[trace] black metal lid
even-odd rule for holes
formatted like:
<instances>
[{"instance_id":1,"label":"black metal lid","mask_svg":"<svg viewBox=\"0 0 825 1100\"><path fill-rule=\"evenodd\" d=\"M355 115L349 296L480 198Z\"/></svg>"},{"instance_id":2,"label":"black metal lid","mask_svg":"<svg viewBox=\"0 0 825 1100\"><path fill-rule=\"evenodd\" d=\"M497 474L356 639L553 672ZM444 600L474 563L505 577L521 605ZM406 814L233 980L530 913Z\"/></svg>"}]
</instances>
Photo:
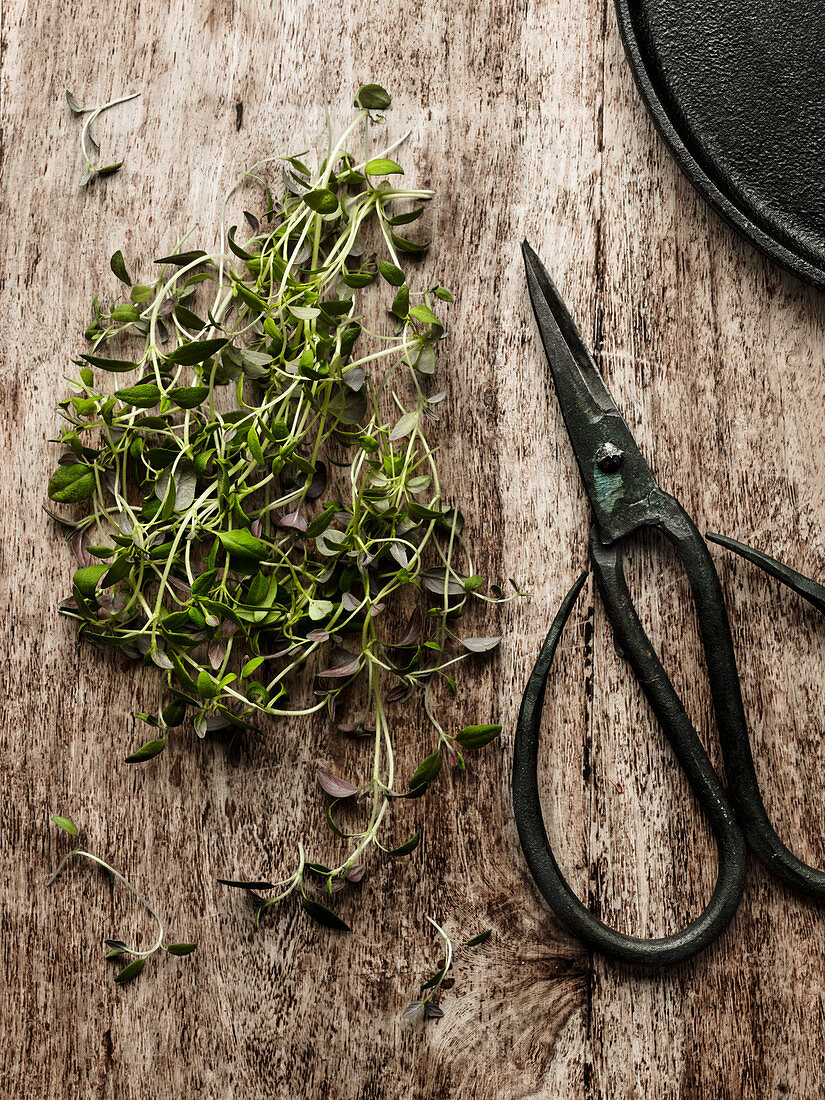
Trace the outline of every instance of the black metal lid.
<instances>
[{"instance_id":1,"label":"black metal lid","mask_svg":"<svg viewBox=\"0 0 825 1100\"><path fill-rule=\"evenodd\" d=\"M616 0L620 30L637 84L655 122L683 171L707 200L756 246L800 277L825 287L825 9L812 0Z\"/></svg>"}]
</instances>

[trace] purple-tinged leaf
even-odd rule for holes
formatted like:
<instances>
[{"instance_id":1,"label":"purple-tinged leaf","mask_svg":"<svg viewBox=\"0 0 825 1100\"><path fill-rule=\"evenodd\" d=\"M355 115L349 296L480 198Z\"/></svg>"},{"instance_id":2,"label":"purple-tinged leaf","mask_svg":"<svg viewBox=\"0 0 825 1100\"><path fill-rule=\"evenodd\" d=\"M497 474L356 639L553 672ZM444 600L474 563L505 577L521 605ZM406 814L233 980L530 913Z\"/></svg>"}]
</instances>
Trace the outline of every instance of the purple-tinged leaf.
<instances>
[{"instance_id":1,"label":"purple-tinged leaf","mask_svg":"<svg viewBox=\"0 0 825 1100\"><path fill-rule=\"evenodd\" d=\"M320 642L324 642L328 640L330 636L328 632L320 629L318 629L310 632L307 636L307 641Z\"/></svg>"},{"instance_id":2,"label":"purple-tinged leaf","mask_svg":"<svg viewBox=\"0 0 825 1100\"><path fill-rule=\"evenodd\" d=\"M341 879L338 878L330 880L328 888L330 893L333 894L338 892L346 887L346 882Z\"/></svg>"},{"instance_id":3,"label":"purple-tinged leaf","mask_svg":"<svg viewBox=\"0 0 825 1100\"><path fill-rule=\"evenodd\" d=\"M351 592L348 591L342 595L342 605L346 611L353 612L357 610L362 601Z\"/></svg>"},{"instance_id":4,"label":"purple-tinged leaf","mask_svg":"<svg viewBox=\"0 0 825 1100\"><path fill-rule=\"evenodd\" d=\"M174 668L172 661L170 659L162 649L156 649L150 653L151 659L157 667L161 668L168 671Z\"/></svg>"},{"instance_id":5,"label":"purple-tinged leaf","mask_svg":"<svg viewBox=\"0 0 825 1100\"><path fill-rule=\"evenodd\" d=\"M321 768L317 773L317 779L323 790L333 798L342 799L346 799L351 797L358 792L358 787L347 780Z\"/></svg>"},{"instance_id":6,"label":"purple-tinged leaf","mask_svg":"<svg viewBox=\"0 0 825 1100\"><path fill-rule=\"evenodd\" d=\"M436 1019L443 1018L444 1012L439 1006L428 1000L425 1007L425 1016L428 1018L432 1018Z\"/></svg>"},{"instance_id":7,"label":"purple-tinged leaf","mask_svg":"<svg viewBox=\"0 0 825 1100\"><path fill-rule=\"evenodd\" d=\"M221 641L212 641L208 648L208 655L211 665L215 670L219 669L226 654L226 645Z\"/></svg>"},{"instance_id":8,"label":"purple-tinged leaf","mask_svg":"<svg viewBox=\"0 0 825 1100\"><path fill-rule=\"evenodd\" d=\"M442 567L425 570L419 576L425 589L434 594L444 596L446 570ZM447 585L448 595L456 596L465 594L464 579L451 572Z\"/></svg>"},{"instance_id":9,"label":"purple-tinged leaf","mask_svg":"<svg viewBox=\"0 0 825 1100\"><path fill-rule=\"evenodd\" d=\"M86 548L88 541L86 532L78 529L70 537L68 541L77 560L82 567L90 566L92 559Z\"/></svg>"},{"instance_id":10,"label":"purple-tinged leaf","mask_svg":"<svg viewBox=\"0 0 825 1100\"><path fill-rule=\"evenodd\" d=\"M280 518L278 521L279 526L305 532L307 528L307 521L297 508L295 511Z\"/></svg>"},{"instance_id":11,"label":"purple-tinged leaf","mask_svg":"<svg viewBox=\"0 0 825 1100\"><path fill-rule=\"evenodd\" d=\"M501 636L492 636L490 637L477 637L461 639L461 644L468 650L473 653L481 653L488 652L496 648L501 641Z\"/></svg>"},{"instance_id":12,"label":"purple-tinged leaf","mask_svg":"<svg viewBox=\"0 0 825 1100\"><path fill-rule=\"evenodd\" d=\"M408 683L399 683L390 688L385 697L386 703L392 703L401 701L407 698L412 690L412 686Z\"/></svg>"},{"instance_id":13,"label":"purple-tinged leaf","mask_svg":"<svg viewBox=\"0 0 825 1100\"><path fill-rule=\"evenodd\" d=\"M372 604L370 608L369 613L371 617L376 617L385 610L386 606L385 604L380 602Z\"/></svg>"},{"instance_id":14,"label":"purple-tinged leaf","mask_svg":"<svg viewBox=\"0 0 825 1100\"><path fill-rule=\"evenodd\" d=\"M402 1013L402 1019L417 1023L424 1019L426 1008L425 1004L420 1001L414 1001L406 1006Z\"/></svg>"},{"instance_id":15,"label":"purple-tinged leaf","mask_svg":"<svg viewBox=\"0 0 825 1100\"><path fill-rule=\"evenodd\" d=\"M364 367L354 367L342 373L342 380L352 391L357 392L362 388L366 377L366 373Z\"/></svg>"},{"instance_id":16,"label":"purple-tinged leaf","mask_svg":"<svg viewBox=\"0 0 825 1100\"><path fill-rule=\"evenodd\" d=\"M414 645L418 640L423 629L424 621L424 617L423 612L420 606L416 606L413 611L408 622L403 636L395 645L400 648L404 648Z\"/></svg>"},{"instance_id":17,"label":"purple-tinged leaf","mask_svg":"<svg viewBox=\"0 0 825 1100\"><path fill-rule=\"evenodd\" d=\"M354 883L358 883L363 879L367 869L365 864L356 864L346 874L347 881Z\"/></svg>"},{"instance_id":18,"label":"purple-tinged leaf","mask_svg":"<svg viewBox=\"0 0 825 1100\"><path fill-rule=\"evenodd\" d=\"M326 465L320 461L315 465L315 470L306 493L307 499L312 500L318 499L325 492L328 482L328 474Z\"/></svg>"},{"instance_id":19,"label":"purple-tinged leaf","mask_svg":"<svg viewBox=\"0 0 825 1100\"><path fill-rule=\"evenodd\" d=\"M329 669L319 672L317 676L328 678L346 678L357 672L360 666L360 656L342 648L336 648L332 655L333 664Z\"/></svg>"},{"instance_id":20,"label":"purple-tinged leaf","mask_svg":"<svg viewBox=\"0 0 825 1100\"><path fill-rule=\"evenodd\" d=\"M402 568L406 568L409 563L409 557L405 546L397 542L393 542L390 546L390 554L399 564Z\"/></svg>"},{"instance_id":21,"label":"purple-tinged leaf","mask_svg":"<svg viewBox=\"0 0 825 1100\"><path fill-rule=\"evenodd\" d=\"M260 538L262 531L262 523L261 518L254 520L250 526L250 531L256 538Z\"/></svg>"}]
</instances>

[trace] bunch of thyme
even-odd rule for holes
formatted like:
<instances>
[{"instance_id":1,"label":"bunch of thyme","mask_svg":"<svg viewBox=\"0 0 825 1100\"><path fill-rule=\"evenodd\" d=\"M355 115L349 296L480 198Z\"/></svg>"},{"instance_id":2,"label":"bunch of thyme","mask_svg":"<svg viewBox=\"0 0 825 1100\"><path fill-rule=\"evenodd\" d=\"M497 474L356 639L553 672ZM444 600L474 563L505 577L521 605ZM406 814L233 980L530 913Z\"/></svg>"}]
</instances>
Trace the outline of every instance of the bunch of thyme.
<instances>
[{"instance_id":1,"label":"bunch of thyme","mask_svg":"<svg viewBox=\"0 0 825 1100\"><path fill-rule=\"evenodd\" d=\"M381 122L390 96L375 84L358 91L355 119L329 147L315 170L300 155L281 158L284 192L276 198L255 164L236 182L223 204L218 251L176 249L158 261L160 274L145 283L133 283L121 251L112 256L111 269L128 289L128 300L107 305L95 298L89 350L74 361L80 369L59 409L67 424L58 441L66 448L47 490L52 501L84 507L81 518L61 520L81 564L61 611L79 622L79 634L97 647L112 647L161 671L157 709L140 715L155 735L127 758L133 764L163 752L173 731L185 726L202 738L211 730L253 730L263 716L292 718L325 710L343 732L372 738L372 768L355 783L322 769L317 780L330 797L328 824L350 843L347 857L335 867L309 860L299 843L296 868L279 882L226 880L246 890L275 889L259 910L294 892L312 917L335 928L348 926L306 892L306 875L320 876L329 894L364 875L363 858L381 839L392 799L421 796L441 769L443 757L463 771L465 753L490 741L501 728L492 722L448 733L433 711L432 688L442 680L455 692L454 668L473 654L494 649L499 638L461 638L454 630L469 598L497 602L509 598L496 585L485 595L462 534L463 515L445 503L427 428L446 392L431 392L437 346L445 331L435 310L453 297L440 286L414 292L402 265L428 246L402 235L433 193L396 184L404 169L390 157L404 138L372 155L355 156L345 148L357 129ZM398 788L389 706L417 692L435 733L434 745L404 788ZM247 240L224 226L227 201L245 180L261 186L264 210L246 216ZM358 291L375 282L389 288L389 333L367 330L360 311ZM333 811L349 798L366 807L364 823L352 833L343 831ZM380 626L410 593L417 599L405 631L394 637ZM391 386L400 370L411 380L414 400L406 406ZM108 373L137 375L114 393L99 383ZM344 694L359 710L354 720L339 722ZM384 255L368 252L364 237L370 225ZM392 852L406 855L419 843L420 831ZM116 358L110 347L135 347L129 358Z\"/></svg>"}]
</instances>

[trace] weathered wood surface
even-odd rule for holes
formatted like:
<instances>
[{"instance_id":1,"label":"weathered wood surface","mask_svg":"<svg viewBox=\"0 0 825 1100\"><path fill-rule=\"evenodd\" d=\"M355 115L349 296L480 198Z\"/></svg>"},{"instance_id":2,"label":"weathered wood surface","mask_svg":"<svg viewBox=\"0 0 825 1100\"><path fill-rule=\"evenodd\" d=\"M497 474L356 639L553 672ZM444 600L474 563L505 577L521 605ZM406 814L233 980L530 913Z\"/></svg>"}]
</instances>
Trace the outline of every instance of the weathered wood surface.
<instances>
[{"instance_id":1,"label":"weathered wood surface","mask_svg":"<svg viewBox=\"0 0 825 1100\"><path fill-rule=\"evenodd\" d=\"M2 1095L41 1097L571 1098L820 1097L825 1089L825 915L751 866L746 899L728 935L699 960L649 976L587 956L539 903L518 849L508 791L512 731L524 678L554 608L586 559L587 509L529 314L517 244L527 234L555 274L656 472L705 528L737 535L816 575L825 573L824 299L758 256L711 213L680 177L644 114L622 55L611 6L599 0L515 5L489 0L394 5L128 2L6 3L2 13L2 413L4 432L2 601L7 657L3 706ZM376 866L346 914L355 922L351 936L326 935L287 905L256 935L243 899L215 885L219 874L276 874L297 834L321 835L313 767L352 755L320 723L276 727L233 768L215 745L187 743L142 771L119 763L140 737L132 717L152 679L80 645L55 608L71 566L69 552L39 508L54 459L52 405L112 252L120 246L138 271L198 219L205 240L215 230L217 201L240 168L261 156L308 146L322 133L321 93L345 110L358 84L372 78L394 91L393 129L414 128L407 154L420 181L437 189L426 273L458 291L442 365L451 386L440 433L449 495L464 502L481 572L527 583L534 600L502 614L507 643L456 706L455 722L500 715L507 732L464 780L445 779L427 848L401 867ZM549 696L542 772L551 838L580 895L624 930L663 934L697 913L711 892L716 860L709 834L588 589L566 637ZM777 827L803 857L825 863L825 756L821 692L825 631L813 612L720 551L759 770ZM189 960L164 960L130 987L116 988L100 956L100 937L141 925L121 893L78 866L48 892L43 883L66 844L47 820L56 811L82 820L91 842L158 902L174 935L201 944ZM691 712L718 758L698 640L683 577L661 544L641 540L632 551L632 586ZM428 912L461 936L490 925L495 939L460 960L443 1019L419 1030L398 1018L438 953L422 922ZM79 191L78 125L62 101L65 87L86 101L141 87L143 98L111 113L97 129L105 151L128 153L122 173L88 192ZM406 767L415 763L425 728L412 710Z\"/></svg>"}]
</instances>

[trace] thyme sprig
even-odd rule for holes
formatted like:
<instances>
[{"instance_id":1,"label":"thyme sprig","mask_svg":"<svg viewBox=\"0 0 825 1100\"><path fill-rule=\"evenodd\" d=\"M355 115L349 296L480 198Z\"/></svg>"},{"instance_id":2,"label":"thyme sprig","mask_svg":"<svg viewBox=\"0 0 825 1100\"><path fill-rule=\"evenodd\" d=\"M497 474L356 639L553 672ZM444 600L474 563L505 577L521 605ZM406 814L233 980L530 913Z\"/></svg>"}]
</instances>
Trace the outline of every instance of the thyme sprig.
<instances>
[{"instance_id":1,"label":"thyme sprig","mask_svg":"<svg viewBox=\"0 0 825 1100\"><path fill-rule=\"evenodd\" d=\"M47 882L48 887L57 879L68 862L74 857L80 857L91 862L106 872L112 880L118 880L143 904L157 925L157 936L152 946L145 950L129 947L123 940L105 939L104 943L109 949L105 957L110 960L120 959L124 955L132 955L132 960L115 975L115 982L123 984L137 977L143 969L149 957L160 950L174 956L185 956L196 950L197 944L184 942L164 944L165 930L160 917L146 898L135 889L124 876L103 860L84 849L78 839L76 846L63 857ZM70 818L55 815L50 819L72 837L79 838L78 828Z\"/></svg>"},{"instance_id":2,"label":"thyme sprig","mask_svg":"<svg viewBox=\"0 0 825 1100\"><path fill-rule=\"evenodd\" d=\"M142 93L137 92L117 98L100 105L89 107L82 107L71 92L67 90L65 94L68 105L73 114L80 116L87 115L81 130L80 141L80 152L86 167L86 171L79 186L84 187L98 177L104 177L114 174L122 167L123 161L97 166L92 159L93 153L99 153L100 149L92 133L91 127L98 117L111 108L134 99Z\"/></svg>"},{"instance_id":3,"label":"thyme sprig","mask_svg":"<svg viewBox=\"0 0 825 1100\"><path fill-rule=\"evenodd\" d=\"M445 1015L435 998L440 994L453 963L454 954L457 947L474 947L484 942L493 934L491 929L486 930L467 940L453 940L433 918L427 916L426 920L435 928L441 938L444 954L432 976L422 984L418 999L408 1004L402 1014L402 1018L417 1022L430 1018L440 1018Z\"/></svg>"},{"instance_id":4,"label":"thyme sprig","mask_svg":"<svg viewBox=\"0 0 825 1100\"><path fill-rule=\"evenodd\" d=\"M371 765L356 782L321 769L317 781L329 797L327 822L349 851L338 863L309 860L299 842L295 868L277 881L220 880L248 891L260 912L292 893L318 922L344 929L345 923L312 896L311 881L319 878L328 896L362 877L370 849L406 856L418 846L421 830L397 847L384 840L391 801L423 795L446 761L463 772L466 754L494 739L501 727L492 723L452 730L435 715L434 689L443 682L454 695L456 666L496 647L500 638L461 636L458 623L469 601L499 602L513 598L475 573L461 512L445 501L428 430L446 393L433 391L437 346L445 336L437 310L453 296L439 284L415 292L402 265L429 246L399 232L419 217L433 192L390 182L405 172L392 157L404 138L358 156L346 150L357 129L381 124L390 96L375 84L360 89L352 121L311 169L304 153L253 164L236 182L222 204L218 248L210 253L177 245L147 282L133 282L121 251L112 256L111 269L128 290L128 300L105 304L96 297L78 376L68 382L72 394L58 405L67 424L59 439L66 449L47 491L54 502L87 506L80 519L60 518L81 564L62 612L79 622L79 635L98 647L111 647L162 670L155 712L138 714L155 734L126 758L132 764L156 757L186 724L200 738L213 731L256 731L262 717L299 717L325 711L341 732L372 742ZM406 785L398 782L391 705L417 694L436 740ZM372 283L390 289L389 325L376 332L366 326L358 293ZM261 188L263 211L245 214L246 239L225 222L229 201L245 183ZM112 392L98 384L98 372L137 374L137 380ZM280 160L284 187L277 198L263 171ZM338 816L347 804L361 812L361 824L345 830ZM413 601L406 628L394 627L392 615ZM406 376L411 400L392 387ZM368 250L369 232L380 242L380 253ZM119 348L138 345L128 359Z\"/></svg>"}]
</instances>

